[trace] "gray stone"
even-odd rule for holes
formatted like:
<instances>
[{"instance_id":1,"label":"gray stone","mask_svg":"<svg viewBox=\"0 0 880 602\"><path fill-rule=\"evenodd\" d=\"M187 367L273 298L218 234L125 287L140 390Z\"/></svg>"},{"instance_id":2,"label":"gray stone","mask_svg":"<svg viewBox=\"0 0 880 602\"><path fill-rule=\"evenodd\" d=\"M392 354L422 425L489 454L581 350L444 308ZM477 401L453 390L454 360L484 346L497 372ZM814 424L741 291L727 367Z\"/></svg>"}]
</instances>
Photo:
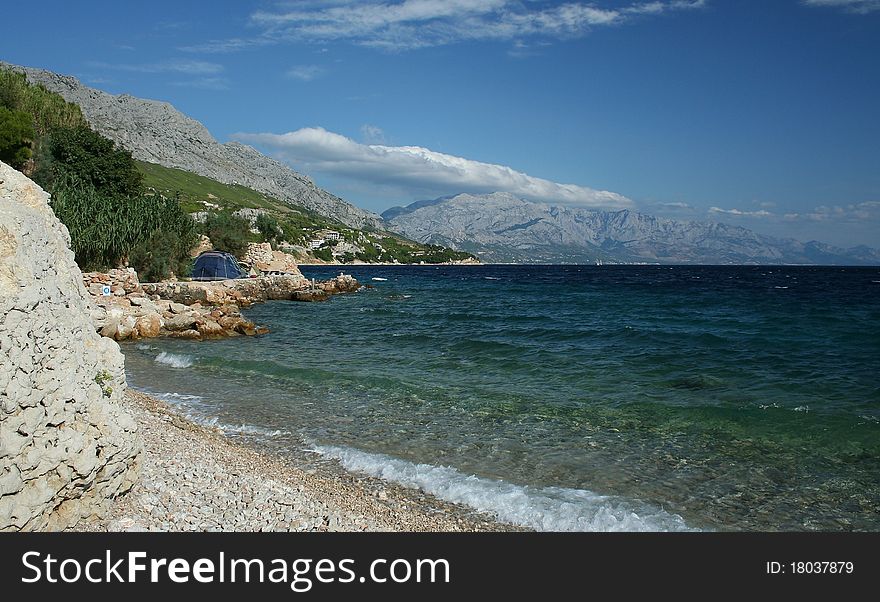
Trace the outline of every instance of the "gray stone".
<instances>
[{"instance_id":1,"label":"gray stone","mask_svg":"<svg viewBox=\"0 0 880 602\"><path fill-rule=\"evenodd\" d=\"M0 530L53 530L71 527L82 519L104 513L112 499L130 489L138 476L141 442L133 418L118 406L125 388L123 358L116 343L99 335L91 322L89 296L69 245L69 234L49 208L47 194L27 178L0 161L0 386ZM119 326L119 316L113 316L104 327L114 333Z\"/></svg>"},{"instance_id":2,"label":"gray stone","mask_svg":"<svg viewBox=\"0 0 880 602\"><path fill-rule=\"evenodd\" d=\"M165 320L165 329L172 332L189 330L193 328L197 320L197 316L194 314L179 314Z\"/></svg>"}]
</instances>

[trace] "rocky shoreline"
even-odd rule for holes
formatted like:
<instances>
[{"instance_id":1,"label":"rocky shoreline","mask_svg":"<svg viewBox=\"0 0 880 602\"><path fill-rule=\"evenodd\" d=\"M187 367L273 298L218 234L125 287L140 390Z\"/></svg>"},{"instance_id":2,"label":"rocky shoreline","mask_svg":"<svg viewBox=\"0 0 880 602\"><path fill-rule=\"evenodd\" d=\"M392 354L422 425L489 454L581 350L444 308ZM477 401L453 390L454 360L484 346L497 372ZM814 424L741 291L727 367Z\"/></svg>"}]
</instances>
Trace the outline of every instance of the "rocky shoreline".
<instances>
[{"instance_id":1,"label":"rocky shoreline","mask_svg":"<svg viewBox=\"0 0 880 602\"><path fill-rule=\"evenodd\" d=\"M161 400L128 389L121 405L136 419L144 444L141 477L128 494L113 501L106 517L78 523L76 531L285 531L308 532L337 531L517 531L517 527L496 522L491 517L458 505L447 503L422 492L346 471L333 461L323 460L311 466L288 461L260 451L226 437L218 430L195 424L182 417Z\"/></svg>"},{"instance_id":2,"label":"rocky shoreline","mask_svg":"<svg viewBox=\"0 0 880 602\"><path fill-rule=\"evenodd\" d=\"M101 335L118 341L151 338L164 336L194 340L205 340L243 335L250 336L268 333L268 329L257 325L241 316L240 308L271 300L324 301L332 295L357 291L361 285L353 277L343 274L325 281L310 281L299 274L294 274L209 282L176 281L153 283L140 283L133 269L113 269L106 273L96 272L83 274L84 285L90 296L92 306L90 314L96 330Z\"/></svg>"}]
</instances>

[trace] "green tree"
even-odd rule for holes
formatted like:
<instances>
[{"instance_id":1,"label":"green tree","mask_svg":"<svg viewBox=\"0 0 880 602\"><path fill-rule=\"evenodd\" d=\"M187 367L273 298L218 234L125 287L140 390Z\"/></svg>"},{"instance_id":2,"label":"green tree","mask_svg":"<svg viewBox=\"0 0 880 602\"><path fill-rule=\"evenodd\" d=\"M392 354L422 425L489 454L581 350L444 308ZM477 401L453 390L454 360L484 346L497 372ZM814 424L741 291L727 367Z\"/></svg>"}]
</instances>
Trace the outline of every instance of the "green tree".
<instances>
[{"instance_id":1,"label":"green tree","mask_svg":"<svg viewBox=\"0 0 880 602\"><path fill-rule=\"evenodd\" d=\"M34 140L34 131L31 117L27 112L12 110L0 105L0 160L10 165L16 169L22 169L31 157L32 153L31 147Z\"/></svg>"},{"instance_id":2,"label":"green tree","mask_svg":"<svg viewBox=\"0 0 880 602\"><path fill-rule=\"evenodd\" d=\"M147 281L157 281L174 274L179 277L189 275L192 267L190 252L198 241L199 235L197 225L190 215L181 208L179 196L169 198L161 197L144 197L137 202L145 203L145 233L131 249L128 256L129 264L136 269L141 279Z\"/></svg>"},{"instance_id":3,"label":"green tree","mask_svg":"<svg viewBox=\"0 0 880 602\"><path fill-rule=\"evenodd\" d=\"M312 251L313 256L324 261L330 262L333 261L332 248L325 246L319 248Z\"/></svg>"},{"instance_id":4,"label":"green tree","mask_svg":"<svg viewBox=\"0 0 880 602\"><path fill-rule=\"evenodd\" d=\"M256 219L255 226L257 230L259 230L262 237L265 242L269 242L274 244L278 242L283 233L276 219L269 215L261 212Z\"/></svg>"},{"instance_id":5,"label":"green tree","mask_svg":"<svg viewBox=\"0 0 880 602\"><path fill-rule=\"evenodd\" d=\"M250 225L249 221L226 212L222 212L208 215L203 225L203 233L209 237L214 248L240 257L244 254L251 239Z\"/></svg>"},{"instance_id":6,"label":"green tree","mask_svg":"<svg viewBox=\"0 0 880 602\"><path fill-rule=\"evenodd\" d=\"M100 194L113 197L122 196L139 196L142 191L142 176L138 170L130 152L116 147L114 143L86 126L72 128L60 128L53 131L46 140L47 159L35 175L38 182L51 188L54 181L66 174L70 174L83 183L90 185Z\"/></svg>"}]
</instances>

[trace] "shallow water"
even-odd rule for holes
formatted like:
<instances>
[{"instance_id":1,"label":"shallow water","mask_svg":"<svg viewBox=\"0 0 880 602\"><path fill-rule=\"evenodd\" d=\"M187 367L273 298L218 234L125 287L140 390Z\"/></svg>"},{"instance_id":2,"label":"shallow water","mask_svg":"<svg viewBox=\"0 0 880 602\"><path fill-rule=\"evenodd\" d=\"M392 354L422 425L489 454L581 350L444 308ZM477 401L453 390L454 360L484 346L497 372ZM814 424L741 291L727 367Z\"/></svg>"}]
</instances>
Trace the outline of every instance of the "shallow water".
<instances>
[{"instance_id":1,"label":"shallow water","mask_svg":"<svg viewBox=\"0 0 880 602\"><path fill-rule=\"evenodd\" d=\"M338 459L347 467L406 484L490 512L510 522L548 530L811 529L879 529L880 517L880 269L870 268L591 266L345 267L370 289L317 304L276 302L256 306L246 314L273 331L260 339L240 338L205 343L166 340L124 345L132 385L162 394L197 419L211 421L280 453L305 447ZM339 269L304 268L306 277L330 277Z\"/></svg>"}]
</instances>

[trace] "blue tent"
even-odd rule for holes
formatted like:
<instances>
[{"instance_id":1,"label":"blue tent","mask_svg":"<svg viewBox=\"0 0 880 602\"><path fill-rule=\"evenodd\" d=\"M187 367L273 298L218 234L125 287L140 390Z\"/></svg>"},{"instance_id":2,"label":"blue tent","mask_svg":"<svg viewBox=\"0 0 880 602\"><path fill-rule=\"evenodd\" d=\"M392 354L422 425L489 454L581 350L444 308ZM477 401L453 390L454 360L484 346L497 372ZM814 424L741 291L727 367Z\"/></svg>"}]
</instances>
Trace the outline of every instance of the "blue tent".
<instances>
[{"instance_id":1,"label":"blue tent","mask_svg":"<svg viewBox=\"0 0 880 602\"><path fill-rule=\"evenodd\" d=\"M214 280L221 280L242 278L246 276L234 256L228 253L220 251L208 251L200 254L194 262L191 279L194 280L207 281Z\"/></svg>"}]
</instances>

